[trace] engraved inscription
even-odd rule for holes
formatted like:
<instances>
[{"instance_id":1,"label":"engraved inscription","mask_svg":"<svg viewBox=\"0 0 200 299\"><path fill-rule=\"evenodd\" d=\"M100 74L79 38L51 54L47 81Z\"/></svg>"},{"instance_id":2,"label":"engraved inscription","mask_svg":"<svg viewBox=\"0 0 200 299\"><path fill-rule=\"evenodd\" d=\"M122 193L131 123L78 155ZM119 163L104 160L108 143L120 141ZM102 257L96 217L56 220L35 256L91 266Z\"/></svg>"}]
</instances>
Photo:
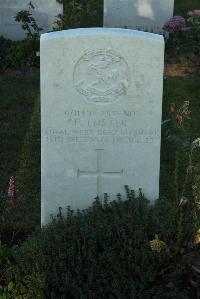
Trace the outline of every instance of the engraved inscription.
<instances>
[{"instance_id":1,"label":"engraved inscription","mask_svg":"<svg viewBox=\"0 0 200 299\"><path fill-rule=\"evenodd\" d=\"M82 56L76 64L74 70L74 85L77 90L80 94L84 95L89 102L96 103L108 103L116 101L119 96L126 94L127 89L129 85L129 68L125 60L118 54L113 51L109 50L100 49L95 51L89 52Z\"/></svg>"},{"instance_id":2,"label":"engraved inscription","mask_svg":"<svg viewBox=\"0 0 200 299\"><path fill-rule=\"evenodd\" d=\"M81 143L102 144L134 144L153 143L158 141L160 137L160 131L150 126L146 129L141 125L136 127L135 125L137 121L137 111L131 110L97 110L99 111L91 110L68 110L63 112L66 118L65 125L61 128L56 128L50 127L45 129L44 132L46 138L46 142L53 144L58 143L70 143L77 144Z\"/></svg>"}]
</instances>

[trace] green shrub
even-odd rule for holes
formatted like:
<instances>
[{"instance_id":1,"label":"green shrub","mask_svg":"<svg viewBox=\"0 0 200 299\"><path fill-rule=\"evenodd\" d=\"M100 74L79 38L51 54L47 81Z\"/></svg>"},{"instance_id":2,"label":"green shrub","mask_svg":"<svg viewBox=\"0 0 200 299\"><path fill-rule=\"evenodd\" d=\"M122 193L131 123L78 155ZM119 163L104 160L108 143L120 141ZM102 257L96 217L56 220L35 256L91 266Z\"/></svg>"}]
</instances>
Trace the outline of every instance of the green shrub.
<instances>
[{"instance_id":1,"label":"green shrub","mask_svg":"<svg viewBox=\"0 0 200 299\"><path fill-rule=\"evenodd\" d=\"M55 24L55 30L59 30L75 28L88 27L101 27L103 22L103 0L86 0L88 1L82 0L57 0L57 2L62 3L64 6L64 11L63 15L58 15Z\"/></svg>"},{"instance_id":2,"label":"green shrub","mask_svg":"<svg viewBox=\"0 0 200 299\"><path fill-rule=\"evenodd\" d=\"M18 12L15 18L16 21L20 23L23 30L25 31L26 37L24 40L18 41L13 41L7 40L0 36L0 71L4 71L7 69L20 69L24 71L33 66L39 66L39 58L36 54L39 50L39 44L40 32L42 29L37 24L36 20L32 15L32 11L34 7L30 1L29 6L29 10L23 10Z\"/></svg>"},{"instance_id":3,"label":"green shrub","mask_svg":"<svg viewBox=\"0 0 200 299\"><path fill-rule=\"evenodd\" d=\"M199 6L199 0L175 0L174 3L174 15L182 15L186 14L188 10L197 9Z\"/></svg>"},{"instance_id":4,"label":"green shrub","mask_svg":"<svg viewBox=\"0 0 200 299\"><path fill-rule=\"evenodd\" d=\"M12 273L13 263L14 262L13 259L11 248L5 245L2 245L0 240L0 297L1 299L14 298L12 295L14 295L15 291L14 284L11 278L10 274Z\"/></svg>"},{"instance_id":5,"label":"green shrub","mask_svg":"<svg viewBox=\"0 0 200 299\"><path fill-rule=\"evenodd\" d=\"M33 200L29 198L23 199L18 199L16 206L13 207L12 200L8 198L4 199L1 198L0 203L0 242L7 244L12 245L19 242L19 240L23 240L28 234L35 230L39 226L40 220L40 201L35 199Z\"/></svg>"},{"instance_id":6,"label":"green shrub","mask_svg":"<svg viewBox=\"0 0 200 299\"><path fill-rule=\"evenodd\" d=\"M36 56L36 52L39 51L39 39L25 39L21 41L14 41L8 40L2 37L0 37L0 72L4 72L8 69L20 69L24 71L25 71L29 68L35 66L39 67L39 57Z\"/></svg>"},{"instance_id":7,"label":"green shrub","mask_svg":"<svg viewBox=\"0 0 200 299\"><path fill-rule=\"evenodd\" d=\"M40 177L40 125L39 123L40 117L39 113L34 117L36 108L33 107L37 105L39 97L39 77L37 73L32 75L20 76L16 76L6 75L0 76L0 120L1 124L0 131L1 148L0 155L0 200L7 197L9 178L12 176L16 177L22 163L22 159L25 158L32 164L29 167L29 174L26 174L26 178L30 180L35 173L34 179L38 181L35 184L35 188L39 189L40 183L39 175ZM27 181L17 177L16 182L17 190L20 185L26 186L26 190L29 190L28 195L17 192L17 196L28 198L33 197L34 190L33 190L32 185L27 185ZM36 157L39 165L34 167L33 164L37 162L31 158ZM36 137L35 128L37 127L38 132ZM35 125L33 125L33 118L35 118ZM39 198L39 193L38 195L33 198ZM27 142L27 136L30 136ZM28 141L29 143L29 150L28 147Z\"/></svg>"},{"instance_id":8,"label":"green shrub","mask_svg":"<svg viewBox=\"0 0 200 299\"><path fill-rule=\"evenodd\" d=\"M4 68L17 68L25 70L30 67L39 65L39 59L36 55L36 53L39 49L39 40L32 40L24 39L26 40L18 41L14 41L7 47L5 51Z\"/></svg>"},{"instance_id":9,"label":"green shrub","mask_svg":"<svg viewBox=\"0 0 200 299\"><path fill-rule=\"evenodd\" d=\"M11 41L11 40L6 39L2 36L0 36L0 72L3 72L6 68L6 61L5 63L6 56L6 52L7 48L9 48L12 42Z\"/></svg>"},{"instance_id":10,"label":"green shrub","mask_svg":"<svg viewBox=\"0 0 200 299\"><path fill-rule=\"evenodd\" d=\"M120 194L117 200L109 202L106 197L103 205L98 199L93 203L92 207L84 211L75 212L68 208L66 218L62 217L61 209L57 217L47 227L43 228L42 233L31 237L20 247L15 247L13 251L16 264L14 268L15 286L18 294L22 294L27 298L127 298L136 298L140 299L151 298L192 298L193 294L189 281L192 266L188 262L188 255L191 249L196 252L200 249L192 243L196 229L196 219L192 210L185 207L172 205L172 200L159 200L155 206L151 206L141 193L137 199L132 191L127 188L127 200L122 202ZM155 234L159 235L154 239Z\"/></svg>"},{"instance_id":11,"label":"green shrub","mask_svg":"<svg viewBox=\"0 0 200 299\"><path fill-rule=\"evenodd\" d=\"M40 31L42 31L42 28L39 27L35 19L32 14L32 10L34 10L35 9L34 5L30 1L28 5L29 6L29 10L22 10L18 12L14 20L22 24L21 25L21 26L23 30L24 30L26 34L26 38L30 40L39 40L40 35Z\"/></svg>"},{"instance_id":12,"label":"green shrub","mask_svg":"<svg viewBox=\"0 0 200 299\"><path fill-rule=\"evenodd\" d=\"M166 46L166 60L170 62L191 62L195 64L195 65L199 65L200 45L199 47L200 41L200 10L192 10L194 11L189 11L186 17L178 16L173 17L165 24L163 28L166 33L167 31Z\"/></svg>"}]
</instances>

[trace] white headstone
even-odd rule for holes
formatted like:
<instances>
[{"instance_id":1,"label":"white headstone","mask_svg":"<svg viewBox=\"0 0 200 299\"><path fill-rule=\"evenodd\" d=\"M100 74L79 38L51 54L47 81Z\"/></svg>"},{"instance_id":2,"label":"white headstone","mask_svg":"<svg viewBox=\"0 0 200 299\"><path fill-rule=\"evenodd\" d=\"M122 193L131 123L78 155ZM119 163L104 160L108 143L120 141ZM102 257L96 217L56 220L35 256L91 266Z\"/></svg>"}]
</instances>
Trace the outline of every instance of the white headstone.
<instances>
[{"instance_id":1,"label":"white headstone","mask_svg":"<svg viewBox=\"0 0 200 299\"><path fill-rule=\"evenodd\" d=\"M58 207L70 207L82 209L89 207L96 196L102 199L106 192L112 200L118 192L124 195L124 184L136 190L140 187L149 199L154 200L159 196L160 141L163 79L164 47L163 36L131 30L117 29L94 28L92 29L79 29L43 34L41 38L41 97L42 133L42 224L48 223L50 219L50 214L56 214Z\"/></svg>"},{"instance_id":2,"label":"white headstone","mask_svg":"<svg viewBox=\"0 0 200 299\"><path fill-rule=\"evenodd\" d=\"M173 16L174 4L174 0L104 0L104 27L123 28L135 29L143 31L158 33L162 33L162 28L166 21Z\"/></svg>"},{"instance_id":3,"label":"white headstone","mask_svg":"<svg viewBox=\"0 0 200 299\"><path fill-rule=\"evenodd\" d=\"M0 36L14 40L19 40L25 38L25 33L20 24L15 21L15 17L18 12L22 10L29 10L29 6L30 0L0 0ZM52 26L56 19L55 16L63 13L63 6L55 0L31 0L31 2L34 7L34 9L30 11L35 19L38 25L43 28L43 33L52 30Z\"/></svg>"}]
</instances>

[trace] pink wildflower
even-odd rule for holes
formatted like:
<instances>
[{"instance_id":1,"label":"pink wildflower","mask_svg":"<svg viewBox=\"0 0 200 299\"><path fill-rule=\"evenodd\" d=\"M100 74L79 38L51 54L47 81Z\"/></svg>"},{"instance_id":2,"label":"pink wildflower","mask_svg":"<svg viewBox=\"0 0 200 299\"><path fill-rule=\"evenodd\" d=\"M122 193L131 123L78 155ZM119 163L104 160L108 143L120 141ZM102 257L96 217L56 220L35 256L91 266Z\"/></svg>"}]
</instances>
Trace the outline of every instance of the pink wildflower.
<instances>
[{"instance_id":1,"label":"pink wildflower","mask_svg":"<svg viewBox=\"0 0 200 299\"><path fill-rule=\"evenodd\" d=\"M184 31L182 30L186 29L186 23L184 18L180 16L175 16L173 17L167 21L163 27L163 30L169 32L169 33L173 33L179 31Z\"/></svg>"},{"instance_id":2,"label":"pink wildflower","mask_svg":"<svg viewBox=\"0 0 200 299\"><path fill-rule=\"evenodd\" d=\"M15 207L17 203L17 197L16 193L15 178L12 176L11 176L9 181L8 196L11 198L13 206Z\"/></svg>"}]
</instances>

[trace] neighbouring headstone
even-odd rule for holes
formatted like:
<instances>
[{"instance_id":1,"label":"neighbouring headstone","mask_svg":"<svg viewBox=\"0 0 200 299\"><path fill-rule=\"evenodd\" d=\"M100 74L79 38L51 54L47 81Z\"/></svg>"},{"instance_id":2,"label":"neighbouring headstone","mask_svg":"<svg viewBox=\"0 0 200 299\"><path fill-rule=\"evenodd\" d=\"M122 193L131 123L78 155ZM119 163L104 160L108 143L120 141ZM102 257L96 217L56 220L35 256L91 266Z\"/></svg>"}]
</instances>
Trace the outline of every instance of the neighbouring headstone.
<instances>
[{"instance_id":1,"label":"neighbouring headstone","mask_svg":"<svg viewBox=\"0 0 200 299\"><path fill-rule=\"evenodd\" d=\"M93 29L77 29L43 34L41 38L41 74L42 156L42 225L49 223L50 215L56 213L59 207L68 207L83 209L89 207L97 195L101 200L106 192L112 200L118 192L124 195L124 184L134 189L142 188L144 193L149 199L154 200L159 196L160 141L163 79L164 49L163 36L131 30L119 29L91 28Z\"/></svg>"},{"instance_id":2,"label":"neighbouring headstone","mask_svg":"<svg viewBox=\"0 0 200 299\"><path fill-rule=\"evenodd\" d=\"M162 28L166 21L173 16L174 4L174 0L120 0L104 0L104 27L123 28L135 29L143 31L158 33L162 33Z\"/></svg>"},{"instance_id":3,"label":"neighbouring headstone","mask_svg":"<svg viewBox=\"0 0 200 299\"><path fill-rule=\"evenodd\" d=\"M30 1L34 8L34 9L30 11L36 20L38 25L43 28L43 32L46 32L52 30L52 25L56 20L55 16L63 13L63 6L55 0L2 0L0 3L0 36L14 40L20 40L25 38L25 33L20 24L15 21L15 17L18 12L22 10L29 10L29 5Z\"/></svg>"}]
</instances>

